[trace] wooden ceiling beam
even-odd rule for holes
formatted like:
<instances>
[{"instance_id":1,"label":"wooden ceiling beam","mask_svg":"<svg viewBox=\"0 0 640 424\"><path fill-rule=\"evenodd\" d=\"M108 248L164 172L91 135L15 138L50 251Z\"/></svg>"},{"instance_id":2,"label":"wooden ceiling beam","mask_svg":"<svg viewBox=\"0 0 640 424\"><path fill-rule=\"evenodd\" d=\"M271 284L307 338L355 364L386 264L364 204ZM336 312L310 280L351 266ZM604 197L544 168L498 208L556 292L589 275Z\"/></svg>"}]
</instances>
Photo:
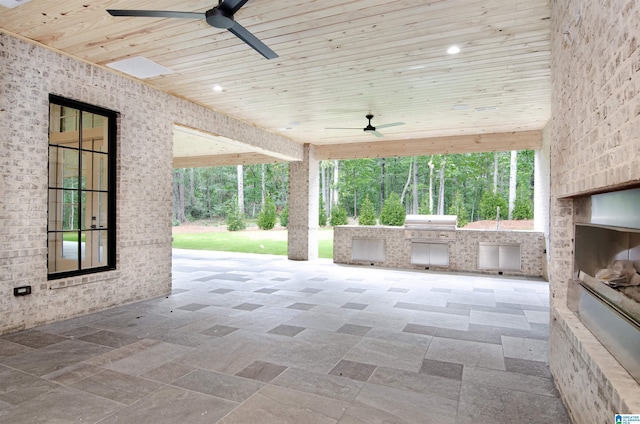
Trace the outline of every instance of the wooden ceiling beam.
<instances>
[{"instance_id":1,"label":"wooden ceiling beam","mask_svg":"<svg viewBox=\"0 0 640 424\"><path fill-rule=\"evenodd\" d=\"M320 160L370 158L426 155L439 154L476 153L482 152L539 149L542 144L542 131L538 130L528 131L465 135L427 138L406 140L396 140L356 143L333 144L316 146L315 157Z\"/></svg>"},{"instance_id":2,"label":"wooden ceiling beam","mask_svg":"<svg viewBox=\"0 0 640 424\"><path fill-rule=\"evenodd\" d=\"M196 168L203 167L226 166L261 164L267 164L271 163L284 162L284 160L277 158L257 153L236 153L232 154L210 155L200 156L174 157L173 162L173 168Z\"/></svg>"}]
</instances>

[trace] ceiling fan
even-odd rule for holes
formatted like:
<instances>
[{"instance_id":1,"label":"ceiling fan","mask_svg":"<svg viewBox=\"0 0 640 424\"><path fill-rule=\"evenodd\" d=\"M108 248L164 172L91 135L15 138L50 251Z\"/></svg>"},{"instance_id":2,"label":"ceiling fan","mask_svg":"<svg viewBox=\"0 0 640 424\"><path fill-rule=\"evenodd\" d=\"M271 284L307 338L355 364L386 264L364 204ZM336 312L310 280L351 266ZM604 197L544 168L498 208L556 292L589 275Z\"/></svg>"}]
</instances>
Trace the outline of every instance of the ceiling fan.
<instances>
[{"instance_id":1,"label":"ceiling fan","mask_svg":"<svg viewBox=\"0 0 640 424\"><path fill-rule=\"evenodd\" d=\"M383 134L377 131L377 129L386 128L396 126L404 125L404 122L398 122L379 125L375 127L371 125L371 121L375 115L369 114L365 116L369 121L367 126L362 129L365 133L369 133L374 135L378 137L383 137ZM355 129L359 130L362 128L325 128L328 129Z\"/></svg>"},{"instance_id":2,"label":"ceiling fan","mask_svg":"<svg viewBox=\"0 0 640 424\"><path fill-rule=\"evenodd\" d=\"M190 12L170 11L148 10L118 10L110 9L106 11L113 16L136 17L180 18L187 19L205 19L208 24L216 28L227 29L267 59L277 58L279 56L244 27L234 20L234 14L249 0L219 0L219 4L206 12Z\"/></svg>"}]
</instances>

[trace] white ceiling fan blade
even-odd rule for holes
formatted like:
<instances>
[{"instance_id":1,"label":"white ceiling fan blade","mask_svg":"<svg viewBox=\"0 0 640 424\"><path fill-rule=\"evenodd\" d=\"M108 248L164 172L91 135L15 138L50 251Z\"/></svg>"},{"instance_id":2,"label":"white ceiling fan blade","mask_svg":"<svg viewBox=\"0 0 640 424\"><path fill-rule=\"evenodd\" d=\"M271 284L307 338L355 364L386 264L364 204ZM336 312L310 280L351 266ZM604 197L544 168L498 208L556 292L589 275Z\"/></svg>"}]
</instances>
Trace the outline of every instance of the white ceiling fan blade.
<instances>
[{"instance_id":1,"label":"white ceiling fan blade","mask_svg":"<svg viewBox=\"0 0 640 424\"><path fill-rule=\"evenodd\" d=\"M376 128L387 128L396 126L405 125L405 123L403 122L394 122L396 123L391 123L379 125L376 125Z\"/></svg>"}]
</instances>

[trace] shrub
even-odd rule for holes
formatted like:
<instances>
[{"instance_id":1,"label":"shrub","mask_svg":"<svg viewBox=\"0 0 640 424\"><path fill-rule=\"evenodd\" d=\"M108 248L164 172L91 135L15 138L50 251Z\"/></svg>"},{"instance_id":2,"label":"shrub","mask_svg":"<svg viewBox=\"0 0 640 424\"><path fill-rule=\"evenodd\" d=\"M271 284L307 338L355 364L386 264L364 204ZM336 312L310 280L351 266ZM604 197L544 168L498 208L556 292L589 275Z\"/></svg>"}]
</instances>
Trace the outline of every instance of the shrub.
<instances>
[{"instance_id":1,"label":"shrub","mask_svg":"<svg viewBox=\"0 0 640 424\"><path fill-rule=\"evenodd\" d=\"M401 226L405 223L406 211L404 205L400 201L400 196L396 193L391 193L387 199L384 202L380 215L380 224L384 225L397 226Z\"/></svg>"},{"instance_id":2,"label":"shrub","mask_svg":"<svg viewBox=\"0 0 640 424\"><path fill-rule=\"evenodd\" d=\"M322 198L323 197L320 197L319 206L319 226L324 228L327 224L327 216L324 202Z\"/></svg>"},{"instance_id":3,"label":"shrub","mask_svg":"<svg viewBox=\"0 0 640 424\"><path fill-rule=\"evenodd\" d=\"M497 207L500 207L500 219L508 219L508 206L507 202L501 195L489 192L485 192L482 197L480 204L480 215L482 219L487 220L496 220Z\"/></svg>"},{"instance_id":4,"label":"shrub","mask_svg":"<svg viewBox=\"0 0 640 424\"><path fill-rule=\"evenodd\" d=\"M364 199L361 205L360 210L360 214L358 220L359 225L367 226L376 225L376 220L375 211L372 203L369 199L368 194Z\"/></svg>"},{"instance_id":5,"label":"shrub","mask_svg":"<svg viewBox=\"0 0 640 424\"><path fill-rule=\"evenodd\" d=\"M330 221L331 226L345 225L348 223L347 212L345 208L339 205L335 205L332 209Z\"/></svg>"},{"instance_id":6,"label":"shrub","mask_svg":"<svg viewBox=\"0 0 640 424\"><path fill-rule=\"evenodd\" d=\"M246 229L246 224L244 220L244 216L241 214L237 199L237 197L235 197L228 201L226 207L226 223L228 231L237 231Z\"/></svg>"},{"instance_id":7,"label":"shrub","mask_svg":"<svg viewBox=\"0 0 640 424\"><path fill-rule=\"evenodd\" d=\"M262 210L258 215L257 224L260 229L267 230L273 229L275 227L277 216L276 206L273 200L269 196L265 200L265 204Z\"/></svg>"},{"instance_id":8,"label":"shrub","mask_svg":"<svg viewBox=\"0 0 640 424\"><path fill-rule=\"evenodd\" d=\"M517 193L512 216L513 216L513 219L518 220L533 219L533 213L531 205L532 204L528 190L519 189Z\"/></svg>"},{"instance_id":9,"label":"shrub","mask_svg":"<svg viewBox=\"0 0 640 424\"><path fill-rule=\"evenodd\" d=\"M457 215L457 226L461 228L465 226L469 222L469 218L468 213L465 207L463 197L460 192L455 192L453 199L453 204L449 205L448 213L451 215Z\"/></svg>"},{"instance_id":10,"label":"shrub","mask_svg":"<svg viewBox=\"0 0 640 424\"><path fill-rule=\"evenodd\" d=\"M281 226L286 228L288 225L288 205L289 204L285 205L280 215L280 224Z\"/></svg>"}]
</instances>

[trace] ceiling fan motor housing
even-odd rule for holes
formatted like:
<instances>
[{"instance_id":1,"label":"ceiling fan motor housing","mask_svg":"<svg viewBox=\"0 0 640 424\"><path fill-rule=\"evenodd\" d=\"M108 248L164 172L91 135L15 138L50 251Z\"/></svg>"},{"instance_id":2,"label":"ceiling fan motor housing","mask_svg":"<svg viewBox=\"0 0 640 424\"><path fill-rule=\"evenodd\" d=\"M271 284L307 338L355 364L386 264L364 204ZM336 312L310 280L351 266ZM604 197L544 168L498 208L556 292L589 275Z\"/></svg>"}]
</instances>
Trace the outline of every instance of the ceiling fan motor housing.
<instances>
[{"instance_id":1,"label":"ceiling fan motor housing","mask_svg":"<svg viewBox=\"0 0 640 424\"><path fill-rule=\"evenodd\" d=\"M234 26L235 22L232 15L230 16L223 11L216 7L205 12L205 18L207 23L215 28L226 29L232 28Z\"/></svg>"}]
</instances>

